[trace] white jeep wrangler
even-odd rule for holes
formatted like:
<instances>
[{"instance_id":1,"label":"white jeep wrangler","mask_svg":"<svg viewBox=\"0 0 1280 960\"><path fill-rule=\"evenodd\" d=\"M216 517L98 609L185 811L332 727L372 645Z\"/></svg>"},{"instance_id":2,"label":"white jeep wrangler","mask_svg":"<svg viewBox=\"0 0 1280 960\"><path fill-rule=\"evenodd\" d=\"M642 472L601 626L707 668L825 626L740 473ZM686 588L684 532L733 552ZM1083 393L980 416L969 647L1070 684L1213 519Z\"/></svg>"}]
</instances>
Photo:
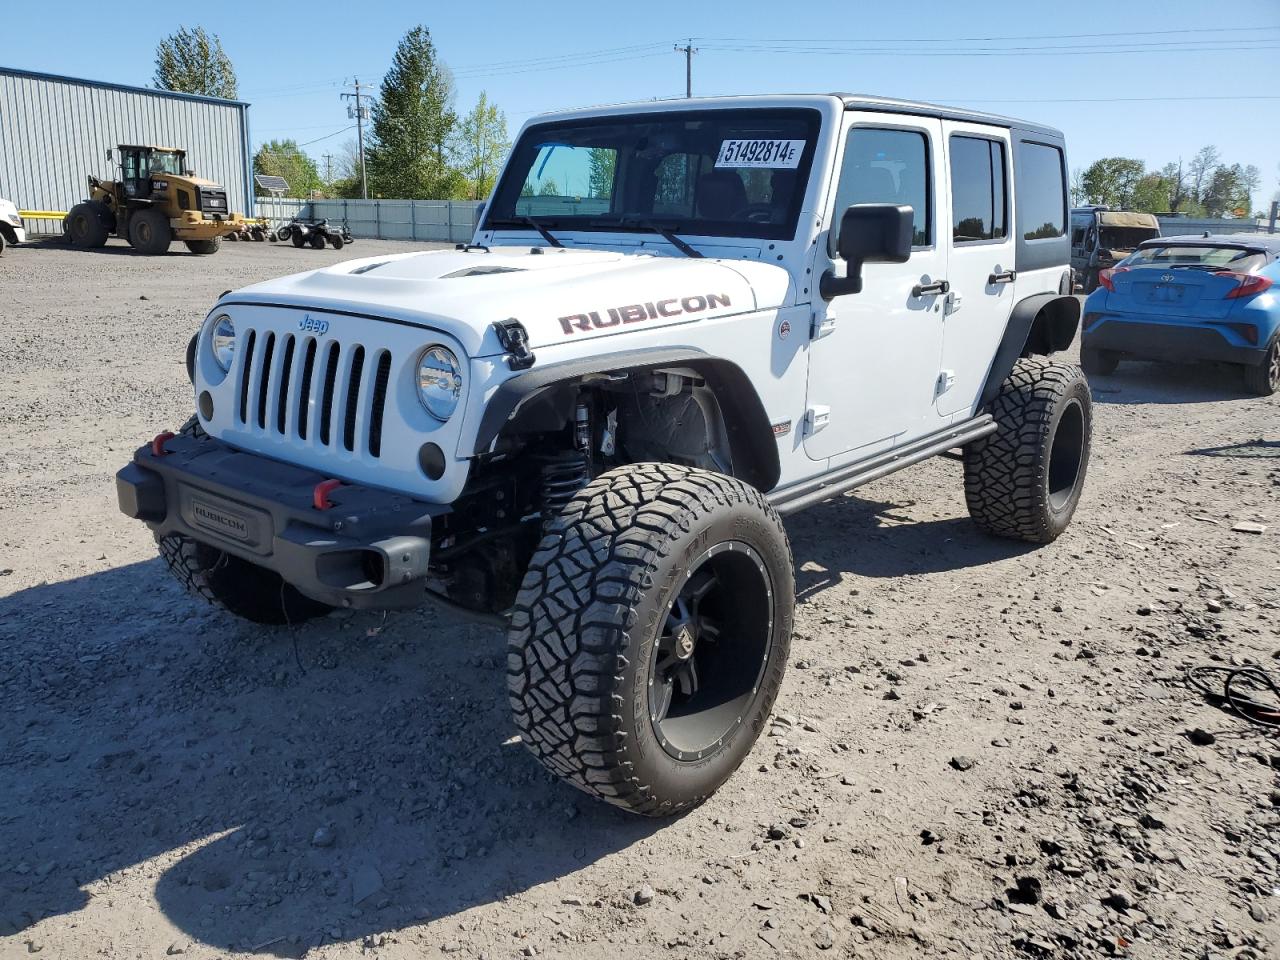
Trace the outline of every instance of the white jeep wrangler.
<instances>
[{"instance_id":1,"label":"white jeep wrangler","mask_svg":"<svg viewBox=\"0 0 1280 960\"><path fill-rule=\"evenodd\" d=\"M508 691L523 741L550 770L592 795L641 814L668 815L703 801L740 765L767 720L785 670L794 615L793 559L780 517L937 454L962 449L967 503L974 520L991 533L1046 544L1067 527L1080 495L1090 452L1091 394L1078 367L1047 358L1072 343L1080 313L1070 288L1064 138L1043 126L929 105L858 96L814 95L704 99L599 108L538 117L523 128L472 242L454 251L374 256L226 293L209 313L187 351L197 414L178 434L160 433L117 476L122 511L149 524L172 571L197 594L255 622L295 624L339 606L390 609L434 600L501 621L509 630Z\"/></svg>"}]
</instances>

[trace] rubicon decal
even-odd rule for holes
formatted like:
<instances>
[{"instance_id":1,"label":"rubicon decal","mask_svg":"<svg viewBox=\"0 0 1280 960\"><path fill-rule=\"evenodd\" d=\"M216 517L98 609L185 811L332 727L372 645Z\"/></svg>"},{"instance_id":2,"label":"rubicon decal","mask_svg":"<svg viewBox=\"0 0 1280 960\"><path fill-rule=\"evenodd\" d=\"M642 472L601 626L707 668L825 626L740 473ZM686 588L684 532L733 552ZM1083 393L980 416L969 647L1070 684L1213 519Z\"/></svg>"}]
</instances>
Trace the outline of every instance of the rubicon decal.
<instances>
[{"instance_id":1,"label":"rubicon decal","mask_svg":"<svg viewBox=\"0 0 1280 960\"><path fill-rule=\"evenodd\" d=\"M731 298L726 294L709 294L672 298L608 308L603 312L597 311L567 315L558 319L566 335L644 321L698 313L717 308L731 306Z\"/></svg>"}]
</instances>

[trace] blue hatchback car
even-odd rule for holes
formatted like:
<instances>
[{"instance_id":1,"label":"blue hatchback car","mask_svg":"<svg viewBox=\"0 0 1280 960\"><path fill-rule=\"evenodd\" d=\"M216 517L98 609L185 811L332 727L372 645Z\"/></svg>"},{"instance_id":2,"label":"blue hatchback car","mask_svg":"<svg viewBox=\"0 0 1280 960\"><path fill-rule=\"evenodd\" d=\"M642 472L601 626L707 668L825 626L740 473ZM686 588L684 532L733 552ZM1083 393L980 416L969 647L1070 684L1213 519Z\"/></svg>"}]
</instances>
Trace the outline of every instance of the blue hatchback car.
<instances>
[{"instance_id":1,"label":"blue hatchback car","mask_svg":"<svg viewBox=\"0 0 1280 960\"><path fill-rule=\"evenodd\" d=\"M1255 394L1270 395L1280 390L1280 235L1206 235L1161 238L1144 241L1129 257L1099 275L1099 286L1085 301L1081 347L1083 370L1093 374L1111 374L1121 359L1169 361L1205 360L1241 365L1246 387Z\"/></svg>"}]
</instances>

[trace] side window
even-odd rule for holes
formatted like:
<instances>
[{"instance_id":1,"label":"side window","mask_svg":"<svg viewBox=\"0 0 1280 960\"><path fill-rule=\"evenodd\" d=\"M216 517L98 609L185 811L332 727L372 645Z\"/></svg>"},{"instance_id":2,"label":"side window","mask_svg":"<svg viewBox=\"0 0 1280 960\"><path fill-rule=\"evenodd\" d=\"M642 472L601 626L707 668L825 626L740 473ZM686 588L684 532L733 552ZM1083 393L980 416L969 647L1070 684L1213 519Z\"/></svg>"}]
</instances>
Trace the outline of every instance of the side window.
<instances>
[{"instance_id":1,"label":"side window","mask_svg":"<svg viewBox=\"0 0 1280 960\"><path fill-rule=\"evenodd\" d=\"M1020 147L1017 190L1019 231L1025 241L1063 236L1065 231L1066 213L1066 189L1062 151L1056 147L1032 142L1021 142Z\"/></svg>"},{"instance_id":2,"label":"side window","mask_svg":"<svg viewBox=\"0 0 1280 960\"><path fill-rule=\"evenodd\" d=\"M926 246L932 243L930 180L927 137L923 132L862 127L854 127L849 133L836 193L835 222L831 231L831 250L835 249L841 217L849 205L860 203L889 203L912 206L914 213L913 246Z\"/></svg>"},{"instance_id":3,"label":"side window","mask_svg":"<svg viewBox=\"0 0 1280 960\"><path fill-rule=\"evenodd\" d=\"M999 141L967 136L952 136L950 140L950 163L952 190L953 241L959 243L1005 239L1007 235L1008 198L1004 144Z\"/></svg>"}]
</instances>

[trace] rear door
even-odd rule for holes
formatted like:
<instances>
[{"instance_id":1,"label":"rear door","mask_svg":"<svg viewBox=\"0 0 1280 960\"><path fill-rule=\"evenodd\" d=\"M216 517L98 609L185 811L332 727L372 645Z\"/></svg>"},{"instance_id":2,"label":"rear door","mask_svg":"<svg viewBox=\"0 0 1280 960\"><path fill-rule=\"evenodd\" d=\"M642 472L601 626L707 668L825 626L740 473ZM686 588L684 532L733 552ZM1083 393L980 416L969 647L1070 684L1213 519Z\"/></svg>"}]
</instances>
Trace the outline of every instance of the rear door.
<instances>
[{"instance_id":1,"label":"rear door","mask_svg":"<svg viewBox=\"0 0 1280 960\"><path fill-rule=\"evenodd\" d=\"M1011 154L1009 132L1005 129L943 120L951 218L941 226L945 242L949 247L947 277L950 286L945 305L941 370L937 379L937 410L942 416L967 415L974 411L1015 300L1013 192L1010 188Z\"/></svg>"},{"instance_id":2,"label":"rear door","mask_svg":"<svg viewBox=\"0 0 1280 960\"><path fill-rule=\"evenodd\" d=\"M941 157L941 122L931 118L887 117L883 114L847 112L837 185L827 213L831 227L828 250L834 250L842 213L854 203L891 203L914 208L913 250L908 263L865 263L862 292L816 302L811 346L804 448L811 459L856 459L936 429L939 419L932 402L942 344L942 293L932 288L946 277L946 206L937 202L945 183ZM817 269L829 262L818 256Z\"/></svg>"}]
</instances>

